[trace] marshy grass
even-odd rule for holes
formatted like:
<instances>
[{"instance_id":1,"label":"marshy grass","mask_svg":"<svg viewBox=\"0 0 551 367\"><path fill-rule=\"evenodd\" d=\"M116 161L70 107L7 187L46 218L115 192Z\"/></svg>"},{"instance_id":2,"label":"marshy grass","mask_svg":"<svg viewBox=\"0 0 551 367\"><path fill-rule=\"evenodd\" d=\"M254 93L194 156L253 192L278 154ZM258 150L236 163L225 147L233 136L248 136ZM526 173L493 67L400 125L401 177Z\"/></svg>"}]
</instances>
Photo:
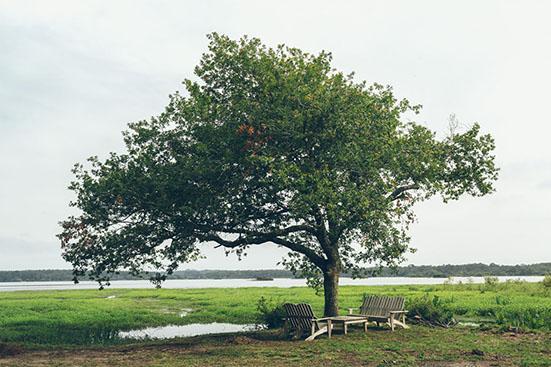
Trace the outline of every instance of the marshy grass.
<instances>
[{"instance_id":1,"label":"marshy grass","mask_svg":"<svg viewBox=\"0 0 551 367\"><path fill-rule=\"evenodd\" d=\"M253 287L230 289L107 289L103 290L23 291L0 293L0 342L20 343L27 346L109 344L128 343L116 337L118 332L154 326L217 322L224 323L246 324L255 323L259 319L258 300L262 297L275 304L286 302L306 302L311 304L317 314L321 316L323 308L323 297L315 294L313 290L304 287L284 288ZM460 320L489 322L502 329L540 330L551 331L551 291L541 283L505 282L492 284L465 284L381 286L344 286L340 288L340 305L343 315L348 307L359 307L364 294L402 295L408 299L406 307L423 296L438 297L440 306L451 312ZM182 317L182 310L191 310Z\"/></svg>"}]
</instances>

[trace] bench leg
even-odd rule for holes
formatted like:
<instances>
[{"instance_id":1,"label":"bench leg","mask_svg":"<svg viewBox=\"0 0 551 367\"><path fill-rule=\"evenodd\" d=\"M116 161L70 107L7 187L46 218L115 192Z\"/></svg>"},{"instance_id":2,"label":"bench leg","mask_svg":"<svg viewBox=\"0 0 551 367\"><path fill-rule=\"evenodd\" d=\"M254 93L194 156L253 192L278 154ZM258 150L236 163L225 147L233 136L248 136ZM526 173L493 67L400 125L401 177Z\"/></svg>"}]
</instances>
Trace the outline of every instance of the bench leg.
<instances>
[{"instance_id":1,"label":"bench leg","mask_svg":"<svg viewBox=\"0 0 551 367\"><path fill-rule=\"evenodd\" d=\"M343 322L343 326L344 334L346 335L348 331L348 324L345 322Z\"/></svg>"},{"instance_id":2,"label":"bench leg","mask_svg":"<svg viewBox=\"0 0 551 367\"><path fill-rule=\"evenodd\" d=\"M316 337L328 331L328 329L327 327L323 327L317 331L309 336L309 337L304 340L307 341L311 341L315 339L315 337Z\"/></svg>"},{"instance_id":3,"label":"bench leg","mask_svg":"<svg viewBox=\"0 0 551 367\"><path fill-rule=\"evenodd\" d=\"M327 326L328 338L331 338L332 334L332 322L331 320L327 320Z\"/></svg>"},{"instance_id":4,"label":"bench leg","mask_svg":"<svg viewBox=\"0 0 551 367\"><path fill-rule=\"evenodd\" d=\"M367 334L368 330L368 324L367 319L364 323L364 332L366 332Z\"/></svg>"},{"instance_id":5,"label":"bench leg","mask_svg":"<svg viewBox=\"0 0 551 367\"><path fill-rule=\"evenodd\" d=\"M405 329L409 329L409 326L405 324L400 321L394 320L394 325L397 325L403 327Z\"/></svg>"},{"instance_id":6,"label":"bench leg","mask_svg":"<svg viewBox=\"0 0 551 367\"><path fill-rule=\"evenodd\" d=\"M394 314L390 314L390 323L391 329L393 332L395 328L394 323Z\"/></svg>"}]
</instances>

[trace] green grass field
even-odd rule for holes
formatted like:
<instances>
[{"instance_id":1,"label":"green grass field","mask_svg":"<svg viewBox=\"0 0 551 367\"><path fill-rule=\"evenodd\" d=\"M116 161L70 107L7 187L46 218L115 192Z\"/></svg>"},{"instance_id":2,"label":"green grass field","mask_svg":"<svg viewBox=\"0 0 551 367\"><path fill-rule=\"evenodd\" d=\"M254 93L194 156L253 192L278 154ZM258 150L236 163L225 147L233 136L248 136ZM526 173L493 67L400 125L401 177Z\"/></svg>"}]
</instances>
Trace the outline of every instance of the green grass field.
<instances>
[{"instance_id":1,"label":"green grass field","mask_svg":"<svg viewBox=\"0 0 551 367\"><path fill-rule=\"evenodd\" d=\"M17 356L0 358L0 365L49 365L88 365L73 359L88 355L92 365L102 365L101 359L110 354L109 365L154 365L158 366L195 365L254 365L254 361L274 361L272 365L310 365L306 362L321 352L330 365L411 365L425 361L480 361L502 365L551 366L551 294L541 283L535 284L509 282L495 285L478 285L472 284L429 286L346 286L340 288L340 305L343 315L347 307L358 307L364 294L404 295L410 303L427 294L438 297L442 306L452 311L459 320L484 321L485 330L456 327L451 329L431 328L418 326L392 333L383 328L372 328L368 334L354 332L346 337L338 335L329 341L325 336L312 343L285 340L278 331L257 332L243 336L199 337L166 341L133 342L116 338L117 331L172 324L207 323L212 322L253 323L258 320L257 301L261 296L273 303L292 302L310 302L318 314L322 314L323 298L308 288L181 289L177 290L159 289L7 292L0 295L0 350L23 349ZM118 355L129 348L133 350L134 362ZM512 327L522 331L516 334L503 332ZM179 315L185 308L194 310L185 316ZM55 364L51 359L55 350Z\"/></svg>"}]
</instances>

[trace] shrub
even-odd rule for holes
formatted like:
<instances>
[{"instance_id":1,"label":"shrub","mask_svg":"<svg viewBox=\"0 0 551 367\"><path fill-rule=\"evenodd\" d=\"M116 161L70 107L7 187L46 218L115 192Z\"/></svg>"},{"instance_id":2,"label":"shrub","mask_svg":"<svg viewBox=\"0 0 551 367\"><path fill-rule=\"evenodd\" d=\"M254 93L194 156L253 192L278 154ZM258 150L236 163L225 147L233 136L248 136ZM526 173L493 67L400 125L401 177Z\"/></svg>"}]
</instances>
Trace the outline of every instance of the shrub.
<instances>
[{"instance_id":1,"label":"shrub","mask_svg":"<svg viewBox=\"0 0 551 367\"><path fill-rule=\"evenodd\" d=\"M257 311L260 313L257 320L259 324L263 324L270 328L277 328L282 327L284 323L284 319L286 315L283 304L278 304L271 300L269 300L264 297L260 297L260 298L257 302Z\"/></svg>"},{"instance_id":2,"label":"shrub","mask_svg":"<svg viewBox=\"0 0 551 367\"><path fill-rule=\"evenodd\" d=\"M485 276L484 279L484 283L486 287L491 288L495 288L498 283L499 283L499 279L497 277L493 276Z\"/></svg>"},{"instance_id":3,"label":"shrub","mask_svg":"<svg viewBox=\"0 0 551 367\"><path fill-rule=\"evenodd\" d=\"M480 290L482 294L486 291L491 291L496 290L499 280L497 277L493 276L485 276L484 279L484 284L480 286Z\"/></svg>"},{"instance_id":4,"label":"shrub","mask_svg":"<svg viewBox=\"0 0 551 367\"><path fill-rule=\"evenodd\" d=\"M430 296L426 293L423 297L411 299L408 308L408 316L418 320L423 323L434 325L447 327L456 323L452 311L448 308L443 299L437 296Z\"/></svg>"},{"instance_id":5,"label":"shrub","mask_svg":"<svg viewBox=\"0 0 551 367\"><path fill-rule=\"evenodd\" d=\"M469 311L469 309L467 307L463 306L456 306L453 311L455 314L460 315L464 315L468 313Z\"/></svg>"},{"instance_id":6,"label":"shrub","mask_svg":"<svg viewBox=\"0 0 551 367\"><path fill-rule=\"evenodd\" d=\"M496 295L495 300L497 305L507 305L511 303L511 299L509 296L499 295L500 294Z\"/></svg>"},{"instance_id":7,"label":"shrub","mask_svg":"<svg viewBox=\"0 0 551 367\"><path fill-rule=\"evenodd\" d=\"M536 329L551 330L551 309L544 307L534 307L530 308L522 307L505 307L496 311L496 322L505 329L513 328L526 330L531 329Z\"/></svg>"},{"instance_id":8,"label":"shrub","mask_svg":"<svg viewBox=\"0 0 551 367\"><path fill-rule=\"evenodd\" d=\"M551 290L551 274L546 274L548 275L545 275L543 280L542 283L545 289L547 290Z\"/></svg>"}]
</instances>

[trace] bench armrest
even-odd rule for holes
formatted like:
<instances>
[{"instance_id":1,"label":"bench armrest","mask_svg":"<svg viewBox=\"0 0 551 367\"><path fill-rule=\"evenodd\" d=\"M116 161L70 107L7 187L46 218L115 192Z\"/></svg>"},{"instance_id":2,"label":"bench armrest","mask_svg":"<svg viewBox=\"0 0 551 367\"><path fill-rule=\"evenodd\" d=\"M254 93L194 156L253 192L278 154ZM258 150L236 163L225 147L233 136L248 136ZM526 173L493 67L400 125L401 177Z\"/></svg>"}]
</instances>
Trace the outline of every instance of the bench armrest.
<instances>
[{"instance_id":1,"label":"bench armrest","mask_svg":"<svg viewBox=\"0 0 551 367\"><path fill-rule=\"evenodd\" d=\"M320 321L325 321L331 318L332 317L324 317L320 318L312 319L313 322Z\"/></svg>"},{"instance_id":2,"label":"bench armrest","mask_svg":"<svg viewBox=\"0 0 551 367\"><path fill-rule=\"evenodd\" d=\"M406 310L402 310L398 311L389 311L389 313L394 314L398 314L405 313L409 312Z\"/></svg>"}]
</instances>

